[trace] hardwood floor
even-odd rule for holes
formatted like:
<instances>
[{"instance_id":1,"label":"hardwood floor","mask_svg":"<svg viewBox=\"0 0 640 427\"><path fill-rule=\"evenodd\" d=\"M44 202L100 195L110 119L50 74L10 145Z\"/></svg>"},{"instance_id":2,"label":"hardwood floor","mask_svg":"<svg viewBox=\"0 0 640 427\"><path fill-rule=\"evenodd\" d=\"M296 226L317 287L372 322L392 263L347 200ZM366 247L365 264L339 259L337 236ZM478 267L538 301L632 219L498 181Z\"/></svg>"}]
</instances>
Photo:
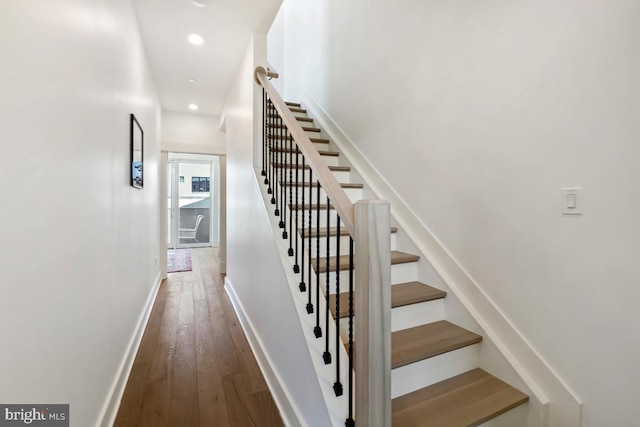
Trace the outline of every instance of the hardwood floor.
<instances>
[{"instance_id":1,"label":"hardwood floor","mask_svg":"<svg viewBox=\"0 0 640 427\"><path fill-rule=\"evenodd\" d=\"M210 248L192 249L193 272L169 273L168 279L162 283L129 378L115 423L116 427L143 426L194 427L198 426L233 427L256 426L260 427L283 426L281 418L229 300L223 288L223 277L217 272L217 251Z\"/></svg>"}]
</instances>

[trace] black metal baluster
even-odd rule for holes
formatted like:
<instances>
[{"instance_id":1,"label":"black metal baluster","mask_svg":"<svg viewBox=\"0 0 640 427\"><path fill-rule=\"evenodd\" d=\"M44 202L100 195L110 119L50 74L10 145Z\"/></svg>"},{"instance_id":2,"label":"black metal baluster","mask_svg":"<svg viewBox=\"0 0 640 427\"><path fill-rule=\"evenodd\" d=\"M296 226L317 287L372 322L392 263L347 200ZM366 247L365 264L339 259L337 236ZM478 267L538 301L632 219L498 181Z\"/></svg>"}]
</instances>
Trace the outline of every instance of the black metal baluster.
<instances>
[{"instance_id":1,"label":"black metal baluster","mask_svg":"<svg viewBox=\"0 0 640 427\"><path fill-rule=\"evenodd\" d=\"M267 133L267 125L268 115L266 101L266 92L263 87L263 102L262 106L263 120L262 122L263 126L262 131L263 129L263 133L262 162L262 166L261 175L266 177L266 151L268 134Z\"/></svg>"},{"instance_id":2,"label":"black metal baluster","mask_svg":"<svg viewBox=\"0 0 640 427\"><path fill-rule=\"evenodd\" d=\"M274 212L275 216L279 216L280 214L278 202L279 202L279 182L281 178L281 145L279 135L279 128L278 126L281 122L281 117L278 115L274 129L276 133L276 137L275 142L276 146L275 151L274 180L273 189L274 187L274 197L271 203L276 205Z\"/></svg>"},{"instance_id":3,"label":"black metal baluster","mask_svg":"<svg viewBox=\"0 0 640 427\"><path fill-rule=\"evenodd\" d=\"M320 283L320 214L319 216L320 208L320 184L317 180L316 195L316 267L315 271L316 275L316 307L319 307L320 289L319 285ZM322 330L320 326L320 311L318 308L316 311L316 325L314 329L314 333L317 339L322 336Z\"/></svg>"},{"instance_id":4,"label":"black metal baluster","mask_svg":"<svg viewBox=\"0 0 640 427\"><path fill-rule=\"evenodd\" d=\"M296 193L297 191L297 182L294 183L293 178L293 156L294 148L293 139L291 134L289 134L289 145L290 149L289 158L289 220L289 241L288 256L294 256L293 243L293 190L294 184L296 187ZM297 159L297 152L296 157Z\"/></svg>"},{"instance_id":5,"label":"black metal baluster","mask_svg":"<svg viewBox=\"0 0 640 427\"><path fill-rule=\"evenodd\" d=\"M314 309L312 302L312 238L311 234L312 228L312 203L313 189L312 185L313 179L313 172L310 168L309 185L309 208L308 212L309 224L308 229L306 233L308 240L308 261L308 279L307 283L308 287L308 302L306 307L309 314L313 313Z\"/></svg>"},{"instance_id":6,"label":"black metal baluster","mask_svg":"<svg viewBox=\"0 0 640 427\"><path fill-rule=\"evenodd\" d=\"M353 416L353 370L354 366L353 347L353 331L354 309L354 282L353 278L354 272L354 245L353 238L350 236L349 249L349 309L348 356L349 357L348 382L349 393L348 394L348 417L345 424L346 427L355 427L355 422Z\"/></svg>"},{"instance_id":7,"label":"black metal baluster","mask_svg":"<svg viewBox=\"0 0 640 427\"><path fill-rule=\"evenodd\" d=\"M268 109L270 114L268 126L269 132L269 149L267 154L268 156L268 165L267 176L264 183L268 185L267 193L272 194L271 184L272 182L273 158L273 122L274 116L273 118L272 104L270 99L268 99Z\"/></svg>"},{"instance_id":8,"label":"black metal baluster","mask_svg":"<svg viewBox=\"0 0 640 427\"><path fill-rule=\"evenodd\" d=\"M286 227L286 210L287 186L290 184L286 181L287 177L287 170L289 166L287 154L289 149L289 141L287 136L288 132L288 128L283 125L282 132L282 143L283 145L281 171L281 197L280 202L281 220L279 226L283 229L282 236L283 239L287 239L288 235Z\"/></svg>"},{"instance_id":9,"label":"black metal baluster","mask_svg":"<svg viewBox=\"0 0 640 427\"><path fill-rule=\"evenodd\" d=\"M293 221L291 221L291 226L295 232L295 260L293 270L296 274L300 272L300 269L298 261L299 257L298 248L298 223L299 211L300 207L298 204L299 183L299 158L300 154L298 153L297 144L293 144L296 150L295 159L296 157L295 168L296 172L295 183L295 228L293 225ZM290 232L291 238L294 238L294 232Z\"/></svg>"},{"instance_id":10,"label":"black metal baluster","mask_svg":"<svg viewBox=\"0 0 640 427\"><path fill-rule=\"evenodd\" d=\"M296 232L299 233L301 241L300 247L301 253L300 259L301 273L301 280L299 284L299 288L301 292L306 292L305 275L305 243L304 239L305 235L305 188L305 177L306 173L305 168L305 159L303 155L301 164L302 172L302 177L301 196L302 196L300 209L301 213L301 227L302 228L298 229L296 221ZM294 266L294 272L297 265L297 257L298 239L296 239L296 266Z\"/></svg>"},{"instance_id":11,"label":"black metal baluster","mask_svg":"<svg viewBox=\"0 0 640 427\"><path fill-rule=\"evenodd\" d=\"M330 201L328 197L327 198L326 227L327 231L326 236L326 266L325 299L326 303L325 318L325 351L323 355L324 364L330 364L332 359L329 349L330 341L329 327L330 319L330 308L329 304L330 292L330 275L331 271L330 258L330 245L331 233L329 232L330 228L330 213L329 211ZM335 274L339 276L339 269L337 266ZM318 216L320 213L320 207L318 207ZM339 263L339 256L337 256L337 260Z\"/></svg>"},{"instance_id":12,"label":"black metal baluster","mask_svg":"<svg viewBox=\"0 0 640 427\"><path fill-rule=\"evenodd\" d=\"M336 335L335 339L336 349L335 357L336 361L336 380L333 387L336 396L341 396L343 393L343 387L340 381L340 353L339 349L340 343L340 320L341 316L340 307L340 277L339 273L340 269L340 252L341 220L339 214L336 213L336 219L337 223L336 226L337 236L336 243L337 269L338 273L336 276L336 304L335 317Z\"/></svg>"},{"instance_id":13,"label":"black metal baluster","mask_svg":"<svg viewBox=\"0 0 640 427\"><path fill-rule=\"evenodd\" d=\"M280 171L279 179L280 185L280 198L279 200L281 216L279 226L281 229L285 229L282 234L282 238L286 239L287 235L285 227L286 214L284 208L286 197L286 168L287 158L286 154L287 148L287 141L286 137L287 129L282 120L281 119L280 134L281 152Z\"/></svg>"},{"instance_id":14,"label":"black metal baluster","mask_svg":"<svg viewBox=\"0 0 640 427\"><path fill-rule=\"evenodd\" d=\"M276 154L275 147L276 147L275 140L275 127L276 119L275 110L273 107L273 103L271 103L271 107L272 115L270 129L270 154L271 160L269 184L268 193L272 195L271 204L275 204L275 186L274 182L276 170L275 169Z\"/></svg>"}]
</instances>

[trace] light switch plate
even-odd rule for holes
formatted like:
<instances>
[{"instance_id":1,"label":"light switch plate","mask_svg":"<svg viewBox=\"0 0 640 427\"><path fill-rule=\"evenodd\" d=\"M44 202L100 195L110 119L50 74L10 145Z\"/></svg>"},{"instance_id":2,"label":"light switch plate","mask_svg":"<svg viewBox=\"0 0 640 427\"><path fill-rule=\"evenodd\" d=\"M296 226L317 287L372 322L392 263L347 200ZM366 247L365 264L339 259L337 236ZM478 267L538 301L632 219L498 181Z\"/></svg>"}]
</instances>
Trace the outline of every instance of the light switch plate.
<instances>
[{"instance_id":1,"label":"light switch plate","mask_svg":"<svg viewBox=\"0 0 640 427\"><path fill-rule=\"evenodd\" d=\"M571 188L561 188L561 207L563 215L583 215L582 187L573 187Z\"/></svg>"}]
</instances>

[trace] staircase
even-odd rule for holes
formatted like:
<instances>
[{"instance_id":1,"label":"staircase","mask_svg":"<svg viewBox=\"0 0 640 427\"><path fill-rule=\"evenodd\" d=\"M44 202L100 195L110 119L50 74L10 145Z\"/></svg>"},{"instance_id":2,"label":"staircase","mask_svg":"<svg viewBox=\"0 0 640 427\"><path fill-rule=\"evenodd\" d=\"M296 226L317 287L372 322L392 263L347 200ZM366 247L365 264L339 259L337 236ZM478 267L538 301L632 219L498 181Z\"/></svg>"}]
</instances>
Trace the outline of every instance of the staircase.
<instances>
[{"instance_id":1,"label":"staircase","mask_svg":"<svg viewBox=\"0 0 640 427\"><path fill-rule=\"evenodd\" d=\"M417 280L420 256L402 251L396 240L397 228L391 227L391 299L392 417L393 427L413 426L452 427L479 426L528 401L528 396L479 368L478 348L483 337L445 320L444 301L447 293ZM322 133L299 103L286 102L290 109L352 202L362 199L366 187L363 183L353 182L350 167L345 165L329 139L322 137ZM319 265L320 272L335 275L348 275L348 256L331 248L331 258L312 259L312 265ZM348 293L330 294L329 304L333 316L348 317ZM338 230L329 217L330 226L311 231L312 237L340 234L341 248L346 248L348 236L345 229ZM317 206L311 201L314 215L320 215L322 225L327 223L327 204ZM304 167L285 163L275 163L275 167L282 170ZM307 204L289 204L286 208L294 211L308 209ZM303 243L310 231L299 228L298 233ZM294 183L284 181L280 184L287 189ZM271 125L269 130L274 133L281 126ZM279 148L280 152L292 154L291 149ZM348 331L342 330L343 340ZM336 306L340 306L340 312L336 313ZM327 200L324 194L320 200Z\"/></svg>"}]
</instances>

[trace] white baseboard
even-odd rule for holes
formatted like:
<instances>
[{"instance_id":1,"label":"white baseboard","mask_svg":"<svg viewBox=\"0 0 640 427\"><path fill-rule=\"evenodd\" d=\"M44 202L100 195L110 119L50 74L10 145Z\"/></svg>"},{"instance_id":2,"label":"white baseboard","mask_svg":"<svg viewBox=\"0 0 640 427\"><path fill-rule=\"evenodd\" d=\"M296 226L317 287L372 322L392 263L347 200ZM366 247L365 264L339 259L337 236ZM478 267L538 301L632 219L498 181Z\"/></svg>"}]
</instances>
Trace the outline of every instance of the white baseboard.
<instances>
[{"instance_id":1,"label":"white baseboard","mask_svg":"<svg viewBox=\"0 0 640 427\"><path fill-rule=\"evenodd\" d=\"M138 323L130 341L115 378L110 389L107 399L99 416L97 425L101 427L112 427L115 421L126 385L129 376L139 347L151 313L162 279L159 271L150 292L145 305L144 309L139 318Z\"/></svg>"},{"instance_id":2,"label":"white baseboard","mask_svg":"<svg viewBox=\"0 0 640 427\"><path fill-rule=\"evenodd\" d=\"M451 254L376 169L348 136L309 93L303 97L304 107L361 176L376 195L391 202L391 212L400 227L410 236L421 252L484 331L487 337L492 340L513 368L532 391L538 401L545 407L547 420L546 427L577 427L581 425L581 402L566 384L522 335L482 289L467 273Z\"/></svg>"},{"instance_id":3,"label":"white baseboard","mask_svg":"<svg viewBox=\"0 0 640 427\"><path fill-rule=\"evenodd\" d=\"M292 404L293 400L289 397L290 393L284 388L278 374L272 368L273 364L268 355L264 350L263 344L256 332L240 301L230 280L225 276L225 289L230 299L240 323L258 364L264 376L269 389L279 410L284 424L288 427L295 427L302 426L301 417L296 407Z\"/></svg>"}]
</instances>

